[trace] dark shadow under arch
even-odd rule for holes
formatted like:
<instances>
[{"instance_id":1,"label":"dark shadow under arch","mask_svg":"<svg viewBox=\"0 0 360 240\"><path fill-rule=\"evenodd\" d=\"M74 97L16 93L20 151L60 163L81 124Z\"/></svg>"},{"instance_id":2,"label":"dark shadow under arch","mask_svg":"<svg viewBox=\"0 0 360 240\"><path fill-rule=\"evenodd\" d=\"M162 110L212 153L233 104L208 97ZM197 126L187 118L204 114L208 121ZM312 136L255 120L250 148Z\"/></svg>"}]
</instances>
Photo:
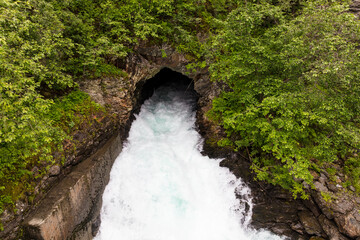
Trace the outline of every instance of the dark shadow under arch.
<instances>
[{"instance_id":1,"label":"dark shadow under arch","mask_svg":"<svg viewBox=\"0 0 360 240\"><path fill-rule=\"evenodd\" d=\"M146 81L140 88L140 95L138 101L138 106L140 107L146 99L150 98L153 94L156 89L161 86L167 84L173 84L177 85L182 86L186 85L186 91L191 91L198 96L198 95L194 89L194 81L190 78L178 72L177 72L165 67L165 68L161 69L155 76L147 80Z\"/></svg>"}]
</instances>

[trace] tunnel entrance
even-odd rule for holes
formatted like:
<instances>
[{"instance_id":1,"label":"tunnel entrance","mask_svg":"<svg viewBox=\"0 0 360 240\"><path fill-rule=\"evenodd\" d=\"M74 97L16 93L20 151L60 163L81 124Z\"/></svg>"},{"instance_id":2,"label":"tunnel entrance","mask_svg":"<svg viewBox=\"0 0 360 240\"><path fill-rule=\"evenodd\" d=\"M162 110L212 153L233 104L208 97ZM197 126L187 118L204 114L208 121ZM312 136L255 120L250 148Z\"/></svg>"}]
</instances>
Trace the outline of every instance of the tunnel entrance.
<instances>
[{"instance_id":1,"label":"tunnel entrance","mask_svg":"<svg viewBox=\"0 0 360 240\"><path fill-rule=\"evenodd\" d=\"M142 83L142 86L137 86L137 89L139 89L140 97L139 95L138 107L140 107L144 102L144 101L152 96L155 90L161 86L168 85L172 85L181 87L186 86L185 91L191 91L198 99L198 95L194 89L194 81L190 78L178 72L177 72L165 67L165 68L161 69L155 76L145 81L145 83Z\"/></svg>"}]
</instances>

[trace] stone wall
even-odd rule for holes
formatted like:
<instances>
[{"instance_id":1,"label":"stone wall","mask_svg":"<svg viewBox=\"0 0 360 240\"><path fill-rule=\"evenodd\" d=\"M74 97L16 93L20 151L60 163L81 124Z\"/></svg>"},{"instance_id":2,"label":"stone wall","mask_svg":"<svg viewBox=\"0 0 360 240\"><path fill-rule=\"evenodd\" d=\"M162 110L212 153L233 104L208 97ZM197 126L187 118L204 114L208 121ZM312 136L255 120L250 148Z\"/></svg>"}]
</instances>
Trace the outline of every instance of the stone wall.
<instances>
[{"instance_id":1,"label":"stone wall","mask_svg":"<svg viewBox=\"0 0 360 240\"><path fill-rule=\"evenodd\" d=\"M113 162L119 154L122 147L120 135L118 134L113 137L101 148L94 155L77 165L69 175L47 194L47 196L36 209L32 215L25 219L23 226L24 232L24 239L31 239L44 240L48 239L61 240L72 238L77 239L91 239L97 230L98 224L97 224L101 206L102 194L109 180L109 175Z\"/></svg>"}]
</instances>

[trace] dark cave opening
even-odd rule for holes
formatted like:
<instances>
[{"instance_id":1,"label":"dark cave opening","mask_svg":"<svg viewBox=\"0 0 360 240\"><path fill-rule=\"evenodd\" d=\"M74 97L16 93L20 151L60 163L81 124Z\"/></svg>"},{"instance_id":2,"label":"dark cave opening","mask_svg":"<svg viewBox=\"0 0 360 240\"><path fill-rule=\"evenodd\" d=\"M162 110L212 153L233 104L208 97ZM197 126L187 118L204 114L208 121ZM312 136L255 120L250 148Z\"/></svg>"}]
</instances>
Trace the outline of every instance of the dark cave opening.
<instances>
[{"instance_id":1,"label":"dark cave opening","mask_svg":"<svg viewBox=\"0 0 360 240\"><path fill-rule=\"evenodd\" d=\"M194 81L190 78L178 72L177 72L165 67L165 68L161 69L155 76L147 80L140 85L142 86L137 86L138 92L139 90L139 95L137 107L140 107L144 102L144 101L152 96L155 90L161 86L171 84L177 86L186 86L186 91L190 91L193 92L198 98L198 95L194 89Z\"/></svg>"},{"instance_id":2,"label":"dark cave opening","mask_svg":"<svg viewBox=\"0 0 360 240\"><path fill-rule=\"evenodd\" d=\"M170 68L164 67L154 76L148 79L143 79L145 80L139 81L136 85L136 89L134 93L134 98L137 100L134 106L130 117L125 126L121 131L122 139L127 139L131 124L135 119L135 115L139 113L140 110L143 103L153 95L156 89L164 85L171 84L177 86L183 90L185 85L185 91L191 91L197 102L200 96L194 89L194 80L178 72L171 70ZM196 111L198 107L196 103L193 110Z\"/></svg>"}]
</instances>

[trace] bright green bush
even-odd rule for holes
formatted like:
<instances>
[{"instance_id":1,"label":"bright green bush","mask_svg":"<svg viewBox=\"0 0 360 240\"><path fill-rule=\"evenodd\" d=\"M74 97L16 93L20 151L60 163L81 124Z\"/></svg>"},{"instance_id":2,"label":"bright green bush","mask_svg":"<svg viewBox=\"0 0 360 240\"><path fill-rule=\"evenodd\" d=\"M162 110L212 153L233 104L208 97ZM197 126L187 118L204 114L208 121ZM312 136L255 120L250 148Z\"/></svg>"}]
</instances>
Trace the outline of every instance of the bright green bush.
<instances>
[{"instance_id":1,"label":"bright green bush","mask_svg":"<svg viewBox=\"0 0 360 240\"><path fill-rule=\"evenodd\" d=\"M70 76L63 73L63 66L61 61L62 55L68 51L72 46L68 39L62 37L61 32L62 25L53 13L53 7L44 1L34 2L33 6L20 1L11 1L3 0L0 5L0 117L0 191L1 195L0 202L0 214L3 210L4 204L10 204L15 200L14 195L22 195L20 189L28 187L27 183L22 181L32 175L27 166L36 158L40 161L51 161L51 150L60 143L63 138L63 133L53 126L44 115L52 104L52 100L43 98L39 91L42 86L47 86L56 89L68 88L74 85Z\"/></svg>"},{"instance_id":2,"label":"bright green bush","mask_svg":"<svg viewBox=\"0 0 360 240\"><path fill-rule=\"evenodd\" d=\"M230 145L236 150L247 148L252 162L252 168L258 179L267 181L293 191L295 197L299 194L305 198L306 194L303 188L302 181L312 185L312 176L309 170L314 164L319 166L327 162L341 161L355 154L360 146L360 52L359 48L360 38L360 24L353 15L347 12L347 4L343 2L315 0L305 3L298 13L293 15L284 10L282 5L274 5L266 1L255 3L247 3L231 12L226 20L221 23L222 28L214 36L210 47L211 59L210 68L213 79L226 83L229 89L213 102L212 114L224 127L229 137L220 144Z\"/></svg>"}]
</instances>

